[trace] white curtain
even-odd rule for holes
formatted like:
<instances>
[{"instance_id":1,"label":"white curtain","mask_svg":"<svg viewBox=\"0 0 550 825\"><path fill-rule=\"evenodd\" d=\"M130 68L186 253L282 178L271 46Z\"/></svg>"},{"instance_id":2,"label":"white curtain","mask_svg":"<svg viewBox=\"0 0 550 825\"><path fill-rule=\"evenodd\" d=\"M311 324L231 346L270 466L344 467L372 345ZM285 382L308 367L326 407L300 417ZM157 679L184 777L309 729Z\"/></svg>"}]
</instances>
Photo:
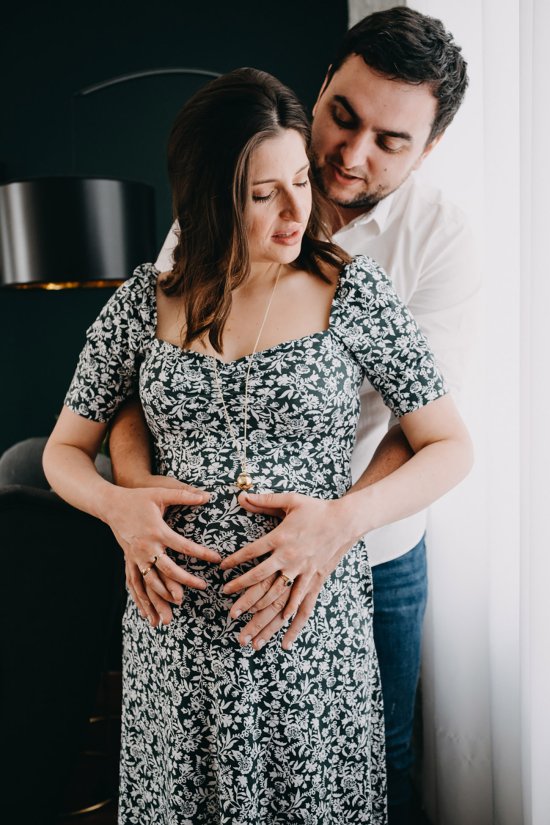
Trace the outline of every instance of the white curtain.
<instances>
[{"instance_id":1,"label":"white curtain","mask_svg":"<svg viewBox=\"0 0 550 825\"><path fill-rule=\"evenodd\" d=\"M477 463L471 479L432 510L429 534L430 597L425 632L423 672L424 730L424 795L430 818L437 825L550 825L550 434L550 256L546 247L550 232L550 0L419 0L408 5L442 19L462 46L470 68L471 84L464 107L422 172L468 211L478 233L485 286L480 332L476 336L476 358L464 410L476 441Z\"/></svg>"},{"instance_id":2,"label":"white curtain","mask_svg":"<svg viewBox=\"0 0 550 825\"><path fill-rule=\"evenodd\" d=\"M550 582L550 482L550 437L548 433L548 411L550 407L550 352L547 309L550 305L550 267L547 241L550 230L550 158L548 148L550 129L550 51L547 43L550 33L550 3L546 0L531 0L521 4L520 28L521 60L521 136L522 204L521 245L524 262L522 268L522 382L520 388L522 399L522 492L521 505L522 533L521 650L522 746L521 750L525 821L526 825L547 825L550 821L550 599L548 590Z\"/></svg>"}]
</instances>

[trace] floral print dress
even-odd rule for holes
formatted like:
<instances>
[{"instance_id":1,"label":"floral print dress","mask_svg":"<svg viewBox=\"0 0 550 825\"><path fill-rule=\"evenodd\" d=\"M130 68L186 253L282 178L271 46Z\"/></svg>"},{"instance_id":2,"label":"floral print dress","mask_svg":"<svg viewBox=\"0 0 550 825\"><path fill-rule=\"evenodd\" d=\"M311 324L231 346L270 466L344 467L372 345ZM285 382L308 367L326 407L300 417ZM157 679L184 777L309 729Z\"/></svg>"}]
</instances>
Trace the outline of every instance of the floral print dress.
<instances>
[{"instance_id":1,"label":"floral print dress","mask_svg":"<svg viewBox=\"0 0 550 825\"><path fill-rule=\"evenodd\" d=\"M232 620L227 616L234 599L221 593L224 583L247 567L222 572L217 565L171 553L178 563L209 582L206 591L188 589L169 626L154 629L141 618L130 598L123 618L124 679L119 822L123 825L335 825L386 823L384 734L381 690L372 630L372 585L366 545L362 540L351 549L325 584L306 627L289 652L281 649L283 630L259 651L238 645L237 635L250 616ZM333 302L329 329L262 350L255 356L249 383L249 463L256 491L294 491L325 499L341 497L350 486L350 462L359 411L359 389L366 376L397 416L414 410L447 392L428 345L382 270L370 259L360 256L343 268ZM240 509L234 481L241 469L223 412L212 357L156 339L156 268L146 263L112 296L91 328L65 403L78 414L94 421L107 422L126 397L138 391L154 442L156 470L210 491L210 502L197 508L171 508L167 521L177 532L228 555L273 528L272 519ZM244 385L249 356L218 365L222 392L234 429L242 438Z\"/></svg>"}]
</instances>

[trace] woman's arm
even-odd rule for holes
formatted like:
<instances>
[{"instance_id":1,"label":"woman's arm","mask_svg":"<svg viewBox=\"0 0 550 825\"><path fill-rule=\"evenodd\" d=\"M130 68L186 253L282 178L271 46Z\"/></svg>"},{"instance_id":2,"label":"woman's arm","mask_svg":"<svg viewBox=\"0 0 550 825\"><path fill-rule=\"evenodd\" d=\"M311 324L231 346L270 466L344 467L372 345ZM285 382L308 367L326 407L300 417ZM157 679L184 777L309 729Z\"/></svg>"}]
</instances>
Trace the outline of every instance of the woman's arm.
<instances>
[{"instance_id":1,"label":"woman's arm","mask_svg":"<svg viewBox=\"0 0 550 825\"><path fill-rule=\"evenodd\" d=\"M387 476L364 488L359 482L342 500L319 500L293 493L256 495L242 494L240 501L247 509L279 515L283 520L272 532L243 548L222 562L222 569L230 568L268 553L266 560L226 585L225 593L235 593L250 588L234 605L231 612L234 616L251 608L259 610L273 604L273 619L269 623L269 616L254 617L240 634L242 643L252 640L258 648L297 611L315 579L314 591L334 568L333 557L340 550L340 556L362 536L372 530L405 517L426 507L462 480L471 468L473 455L470 438L451 398L446 395L402 417L399 422L416 455ZM295 637L290 627L283 646L288 647ZM281 573L295 581L293 587L287 588Z\"/></svg>"},{"instance_id":2,"label":"woman's arm","mask_svg":"<svg viewBox=\"0 0 550 825\"><path fill-rule=\"evenodd\" d=\"M189 587L204 589L205 581L183 570L165 554L165 548L170 547L176 552L218 563L221 558L218 553L186 539L168 527L162 518L166 508L172 505L197 506L208 500L208 494L186 490L140 489L126 489L107 482L97 472L93 462L108 425L87 420L64 406L44 451L44 470L53 489L65 500L74 506L102 520L110 526L122 547L127 561L131 566L130 586L134 593L143 590L143 578L139 571L153 567L147 575L148 583L161 598L172 601L180 599L169 591L156 571L167 577L166 582L173 580ZM155 555L158 559L152 567Z\"/></svg>"},{"instance_id":3,"label":"woman's arm","mask_svg":"<svg viewBox=\"0 0 550 825\"><path fill-rule=\"evenodd\" d=\"M115 483L119 486L131 488L156 488L186 490L192 492L201 491L172 477L152 474L152 460L151 437L138 396L132 396L118 411L110 426L109 449ZM147 617L154 627L160 622L167 624L172 620L172 611L169 600L161 597L153 585L156 581L156 577L140 577L136 564L126 559L126 578L130 592L142 616ZM171 601L180 604L184 595L184 589L180 583L164 574L160 577L172 597ZM158 517L157 512L151 512L153 523L149 529L154 530ZM121 547L125 547L123 539L115 533ZM146 616L143 606L147 608Z\"/></svg>"}]
</instances>

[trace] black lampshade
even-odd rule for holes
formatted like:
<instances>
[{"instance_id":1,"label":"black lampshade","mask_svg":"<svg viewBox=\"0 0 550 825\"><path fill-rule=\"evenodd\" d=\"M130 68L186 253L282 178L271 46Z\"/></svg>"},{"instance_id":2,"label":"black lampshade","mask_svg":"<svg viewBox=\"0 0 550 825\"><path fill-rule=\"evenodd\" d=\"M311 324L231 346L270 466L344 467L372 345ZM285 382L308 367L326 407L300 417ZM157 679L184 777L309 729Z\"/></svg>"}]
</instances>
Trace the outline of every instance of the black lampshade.
<instances>
[{"instance_id":1,"label":"black lampshade","mask_svg":"<svg viewBox=\"0 0 550 825\"><path fill-rule=\"evenodd\" d=\"M73 177L52 177L13 182L0 186L0 286L62 288L67 287L113 285L129 277L137 264L156 259L157 250L155 240L154 189L146 184L119 180Z\"/></svg>"}]
</instances>

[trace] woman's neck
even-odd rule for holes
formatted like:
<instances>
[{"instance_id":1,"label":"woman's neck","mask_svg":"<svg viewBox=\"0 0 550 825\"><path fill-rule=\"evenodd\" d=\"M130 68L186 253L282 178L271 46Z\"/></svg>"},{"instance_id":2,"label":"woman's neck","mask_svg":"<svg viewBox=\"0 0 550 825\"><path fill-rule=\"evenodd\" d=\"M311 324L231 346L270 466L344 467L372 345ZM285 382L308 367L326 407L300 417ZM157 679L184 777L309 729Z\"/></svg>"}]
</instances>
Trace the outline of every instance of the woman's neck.
<instances>
[{"instance_id":1,"label":"woman's neck","mask_svg":"<svg viewBox=\"0 0 550 825\"><path fill-rule=\"evenodd\" d=\"M288 266L283 264L262 262L256 263L252 262L250 268L250 273L238 288L234 290L235 293L240 291L242 293L268 290L272 289L276 281L286 274Z\"/></svg>"}]
</instances>

